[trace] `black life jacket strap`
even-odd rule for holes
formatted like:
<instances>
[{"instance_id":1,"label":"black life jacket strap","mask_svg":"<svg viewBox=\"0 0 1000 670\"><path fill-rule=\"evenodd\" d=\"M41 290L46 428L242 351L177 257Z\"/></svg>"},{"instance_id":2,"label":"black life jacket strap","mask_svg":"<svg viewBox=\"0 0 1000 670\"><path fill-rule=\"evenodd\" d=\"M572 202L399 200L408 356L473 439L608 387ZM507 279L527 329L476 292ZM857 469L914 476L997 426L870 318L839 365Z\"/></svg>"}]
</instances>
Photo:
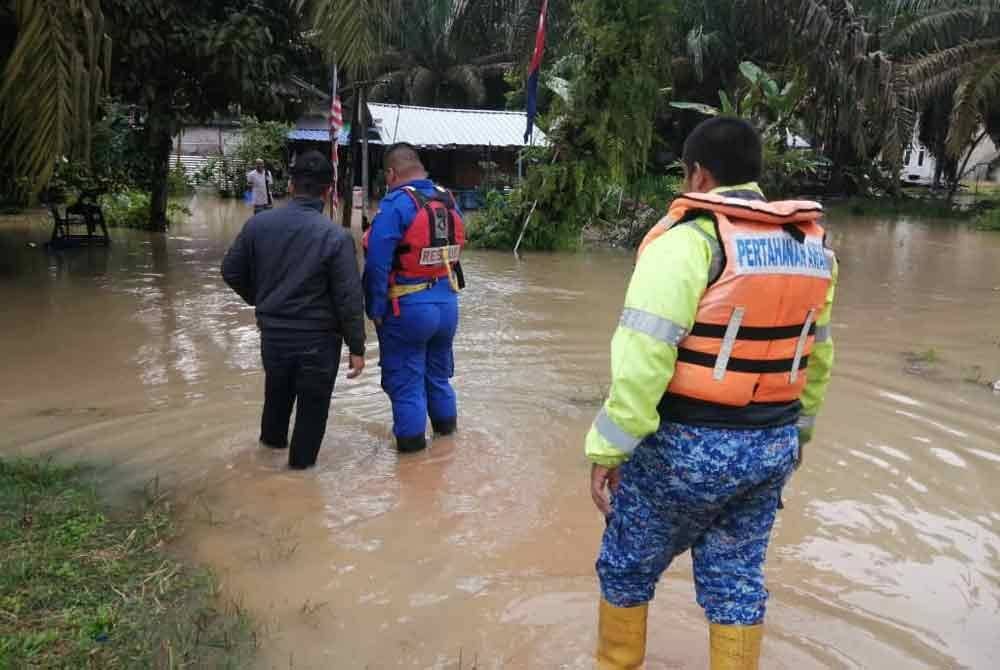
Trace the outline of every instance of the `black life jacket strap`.
<instances>
[{"instance_id":1,"label":"black life jacket strap","mask_svg":"<svg viewBox=\"0 0 1000 670\"><path fill-rule=\"evenodd\" d=\"M736 338L737 340L756 341L766 341L796 338L800 337L805 324L801 323L786 326L760 327L740 326ZM727 329L727 324L711 324L699 322L695 322L688 336L693 336L717 339L723 339ZM815 335L816 327L814 322L809 328L808 335Z\"/></svg>"},{"instance_id":2,"label":"black life jacket strap","mask_svg":"<svg viewBox=\"0 0 1000 670\"><path fill-rule=\"evenodd\" d=\"M763 360L736 358L730 357L726 365L726 370L736 372L759 374L791 372L795 359L781 359ZM710 354L679 347L677 361L703 367L715 368L718 356ZM808 368L808 355L800 357L798 369L802 370Z\"/></svg>"}]
</instances>

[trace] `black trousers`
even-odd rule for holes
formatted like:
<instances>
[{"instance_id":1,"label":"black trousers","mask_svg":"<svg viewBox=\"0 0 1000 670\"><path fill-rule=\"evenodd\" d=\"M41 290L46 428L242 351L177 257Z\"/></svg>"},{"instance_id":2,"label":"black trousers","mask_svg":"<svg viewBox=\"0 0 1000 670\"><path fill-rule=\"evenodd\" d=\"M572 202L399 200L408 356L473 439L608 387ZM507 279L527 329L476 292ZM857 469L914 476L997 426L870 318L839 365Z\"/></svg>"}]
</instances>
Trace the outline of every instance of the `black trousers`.
<instances>
[{"instance_id":1,"label":"black trousers","mask_svg":"<svg viewBox=\"0 0 1000 670\"><path fill-rule=\"evenodd\" d=\"M262 358L265 372L265 398L261 426L260 440L267 446L275 448L290 446L289 465L293 468L305 468L314 465L325 433L333 389L341 355L342 341L338 335L324 331L298 331L279 329L264 329L261 333ZM293 406L296 410L295 426L290 445L288 441L289 422Z\"/></svg>"}]
</instances>

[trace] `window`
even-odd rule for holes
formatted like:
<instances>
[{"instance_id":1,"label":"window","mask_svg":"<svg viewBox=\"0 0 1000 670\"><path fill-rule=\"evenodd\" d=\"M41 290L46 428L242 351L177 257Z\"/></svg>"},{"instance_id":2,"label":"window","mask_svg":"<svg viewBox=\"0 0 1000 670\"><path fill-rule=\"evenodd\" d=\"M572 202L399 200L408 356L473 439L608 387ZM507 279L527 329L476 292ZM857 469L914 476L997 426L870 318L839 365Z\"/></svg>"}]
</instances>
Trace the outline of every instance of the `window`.
<instances>
[{"instance_id":1,"label":"window","mask_svg":"<svg viewBox=\"0 0 1000 670\"><path fill-rule=\"evenodd\" d=\"M924 150L920 150L918 154L917 166L922 167L924 163L925 156L925 152Z\"/></svg>"},{"instance_id":2,"label":"window","mask_svg":"<svg viewBox=\"0 0 1000 670\"><path fill-rule=\"evenodd\" d=\"M909 165L912 159L912 149L908 148L905 153L904 158L904 163L905 165Z\"/></svg>"}]
</instances>

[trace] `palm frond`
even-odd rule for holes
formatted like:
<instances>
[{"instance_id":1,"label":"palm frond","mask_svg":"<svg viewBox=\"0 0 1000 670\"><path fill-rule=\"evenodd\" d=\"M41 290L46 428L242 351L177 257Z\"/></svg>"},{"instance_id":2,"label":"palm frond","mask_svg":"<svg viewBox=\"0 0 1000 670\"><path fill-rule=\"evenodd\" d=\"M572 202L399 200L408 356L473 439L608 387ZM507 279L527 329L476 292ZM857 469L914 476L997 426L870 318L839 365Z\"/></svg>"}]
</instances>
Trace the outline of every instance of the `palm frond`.
<instances>
[{"instance_id":1,"label":"palm frond","mask_svg":"<svg viewBox=\"0 0 1000 670\"><path fill-rule=\"evenodd\" d=\"M65 154L88 162L90 147L90 127L103 94L108 64L108 39L103 32L103 16L97 2L46 0L15 0L14 5L18 30L17 39L0 76L0 139L5 147L5 156L0 158L14 167L15 173L28 179L31 184L31 196L44 188L52 176L56 160Z\"/></svg>"},{"instance_id":2,"label":"palm frond","mask_svg":"<svg viewBox=\"0 0 1000 670\"><path fill-rule=\"evenodd\" d=\"M298 0L294 0L299 11L311 11L314 43L323 51L327 59L355 72L367 71L377 57L390 32L396 24L392 19L399 13L399 0Z\"/></svg>"},{"instance_id":3,"label":"palm frond","mask_svg":"<svg viewBox=\"0 0 1000 670\"><path fill-rule=\"evenodd\" d=\"M977 63L973 63L956 89L947 139L947 151L953 157L958 159L968 145L972 136L983 124L983 111L991 102L1000 98L1000 62L995 58L984 58Z\"/></svg>"},{"instance_id":4,"label":"palm frond","mask_svg":"<svg viewBox=\"0 0 1000 670\"><path fill-rule=\"evenodd\" d=\"M433 105L435 101L437 89L439 84L439 78L437 74L431 70L423 67L418 67L412 71L408 85L409 97L409 103L419 105Z\"/></svg>"},{"instance_id":5,"label":"palm frond","mask_svg":"<svg viewBox=\"0 0 1000 670\"><path fill-rule=\"evenodd\" d=\"M472 104L477 105L482 104L486 97L486 92L485 85L481 71L476 67L465 65L449 68L445 75L446 80L462 90L467 98Z\"/></svg>"},{"instance_id":6,"label":"palm frond","mask_svg":"<svg viewBox=\"0 0 1000 670\"><path fill-rule=\"evenodd\" d=\"M996 38L983 39L928 53L914 59L904 65L905 70L914 88L915 95L920 99L928 99L939 93L944 87L956 84L968 67L969 63L985 58L996 59L1000 50L1000 37Z\"/></svg>"},{"instance_id":7,"label":"palm frond","mask_svg":"<svg viewBox=\"0 0 1000 670\"><path fill-rule=\"evenodd\" d=\"M516 14L509 31L508 48L511 52L521 55L522 60L526 61L531 55L531 46L534 41L539 20L541 3L536 0L521 0L518 4Z\"/></svg>"},{"instance_id":8,"label":"palm frond","mask_svg":"<svg viewBox=\"0 0 1000 670\"><path fill-rule=\"evenodd\" d=\"M905 55L955 46L967 40L996 33L1000 28L1000 2L985 2L949 8L931 9L926 5L938 3L922 3L924 13L900 30L889 40L888 47L893 53Z\"/></svg>"}]
</instances>

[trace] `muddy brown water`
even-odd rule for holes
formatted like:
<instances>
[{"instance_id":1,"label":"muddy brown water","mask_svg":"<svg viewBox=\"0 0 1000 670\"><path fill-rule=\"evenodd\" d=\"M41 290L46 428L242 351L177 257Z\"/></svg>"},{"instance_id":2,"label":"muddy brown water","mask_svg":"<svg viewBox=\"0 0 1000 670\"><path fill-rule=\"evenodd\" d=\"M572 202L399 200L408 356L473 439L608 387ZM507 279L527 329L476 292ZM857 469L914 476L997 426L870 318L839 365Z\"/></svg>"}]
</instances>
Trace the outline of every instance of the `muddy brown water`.
<instances>
[{"instance_id":1,"label":"muddy brown water","mask_svg":"<svg viewBox=\"0 0 1000 670\"><path fill-rule=\"evenodd\" d=\"M0 219L0 454L52 455L61 462L97 462L108 490L128 490L156 478L181 502L185 530L177 551L215 568L225 597L244 605L259 625L259 668L459 668L573 668L587 668L595 641L596 581L592 568L602 523L589 498L582 441L609 379L608 347L631 266L631 253L608 251L515 258L505 253L469 253L457 358L463 430L420 455L400 458L391 447L389 403L379 389L374 345L361 381L340 380L319 467L304 475L284 471L283 456L256 447L262 379L253 313L225 288L217 271L224 250L248 214L243 204L195 196L191 220L162 235L115 230L113 248L48 253L39 246L49 231L41 216ZM764 668L1000 668L1000 399L984 383L1000 378L1000 237L947 223L833 217L828 224L842 265L834 332L838 347L835 377L814 443L790 484L769 555L770 602ZM707 667L707 628L693 597L689 559L679 559L664 578L651 613L649 668Z\"/></svg>"}]
</instances>

